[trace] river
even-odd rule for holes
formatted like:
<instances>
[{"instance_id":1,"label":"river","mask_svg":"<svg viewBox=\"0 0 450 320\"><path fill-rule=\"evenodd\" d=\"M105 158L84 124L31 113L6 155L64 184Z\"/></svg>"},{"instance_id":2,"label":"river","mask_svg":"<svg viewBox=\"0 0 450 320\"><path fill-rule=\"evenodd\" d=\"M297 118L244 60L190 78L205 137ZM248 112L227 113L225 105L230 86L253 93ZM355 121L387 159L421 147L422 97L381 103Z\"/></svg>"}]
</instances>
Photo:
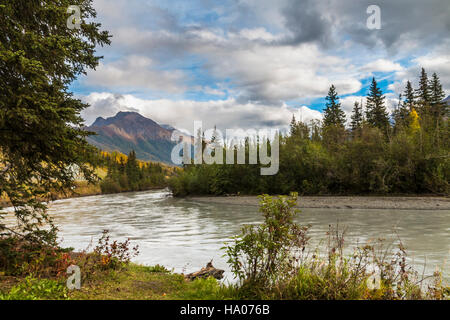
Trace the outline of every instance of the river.
<instances>
[{"instance_id":1,"label":"river","mask_svg":"<svg viewBox=\"0 0 450 320\"><path fill-rule=\"evenodd\" d=\"M51 203L49 211L59 228L62 245L80 250L87 248L91 242L95 244L104 229L108 229L113 239L122 239L130 238L133 244L139 244L141 254L133 261L148 265L161 264L177 272L190 272L197 271L212 259L215 266L227 270L226 279L231 280L231 276L221 249L223 243L239 232L242 225L252 223L260 223L262 219L257 207L202 203L187 199L174 198L165 190L85 197L61 200ZM363 244L370 240L381 238L385 238L388 243L397 241L397 234L406 247L410 261L421 273L425 265L425 274L433 273L436 267L443 271L445 280L450 280L450 212L445 210L377 210L335 209L303 209L296 219L298 223L311 225L312 248L320 247L321 239L325 238L329 225L339 225L347 228L346 243L349 248L358 244Z\"/></svg>"}]
</instances>

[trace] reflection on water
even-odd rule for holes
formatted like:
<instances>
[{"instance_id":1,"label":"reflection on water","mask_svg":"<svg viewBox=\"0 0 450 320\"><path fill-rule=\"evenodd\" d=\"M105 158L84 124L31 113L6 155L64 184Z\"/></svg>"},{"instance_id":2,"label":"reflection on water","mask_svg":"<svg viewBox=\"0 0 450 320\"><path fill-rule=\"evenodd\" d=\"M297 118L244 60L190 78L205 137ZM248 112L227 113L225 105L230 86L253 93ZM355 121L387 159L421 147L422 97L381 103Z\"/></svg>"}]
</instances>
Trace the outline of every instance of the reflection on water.
<instances>
[{"instance_id":1,"label":"reflection on water","mask_svg":"<svg viewBox=\"0 0 450 320\"><path fill-rule=\"evenodd\" d=\"M122 239L129 238L140 246L140 254L134 261L148 265L161 264L180 272L188 272L197 271L213 258L216 267L228 270L223 253L220 249L225 241L239 232L242 224L259 223L263 220L256 207L216 204L200 203L189 200L172 198L167 191L151 191L147 192L106 195L56 201L50 206L50 211L60 229L63 245L77 249L85 249L93 239L94 244L104 229L109 229L113 239ZM385 238L391 241L396 241L398 235L406 247L412 263L421 271L426 264L426 274L432 273L437 265L443 271L446 280L450 280L450 212L443 210L430 211L420 210L366 210L344 209L304 209L297 219L300 224L311 224L312 247L319 245L319 239L324 239L330 225L338 224L347 228L346 242L348 246L364 243L372 239ZM228 280L231 275L227 272Z\"/></svg>"}]
</instances>

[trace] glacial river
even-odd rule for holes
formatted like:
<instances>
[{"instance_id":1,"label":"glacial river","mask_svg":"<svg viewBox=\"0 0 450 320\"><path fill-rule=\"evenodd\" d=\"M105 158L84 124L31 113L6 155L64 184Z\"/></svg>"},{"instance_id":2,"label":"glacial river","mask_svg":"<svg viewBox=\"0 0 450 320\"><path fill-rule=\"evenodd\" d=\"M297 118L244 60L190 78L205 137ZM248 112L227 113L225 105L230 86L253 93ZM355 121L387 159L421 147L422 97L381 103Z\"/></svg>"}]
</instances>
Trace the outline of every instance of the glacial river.
<instances>
[{"instance_id":1,"label":"glacial river","mask_svg":"<svg viewBox=\"0 0 450 320\"><path fill-rule=\"evenodd\" d=\"M141 254L133 261L148 265L161 264L177 272L192 272L198 270L211 260L215 266L226 270L226 280L232 278L221 248L223 243L239 232L242 225L261 222L262 218L257 207L207 203L184 199L173 198L167 190L95 196L62 200L54 202L50 205L50 213L59 227L62 245L80 250L87 248L91 242L94 245L104 229L108 229L113 239L122 239L130 238L133 244L139 244ZM346 228L346 245L349 251L356 245L383 238L389 243L395 243L399 237L407 249L409 260L421 273L430 274L438 267L444 274L445 280L450 281L450 212L445 210L367 210L345 209L303 209L296 219L301 224L310 224L311 248L322 248L329 226L339 224L340 228Z\"/></svg>"}]
</instances>

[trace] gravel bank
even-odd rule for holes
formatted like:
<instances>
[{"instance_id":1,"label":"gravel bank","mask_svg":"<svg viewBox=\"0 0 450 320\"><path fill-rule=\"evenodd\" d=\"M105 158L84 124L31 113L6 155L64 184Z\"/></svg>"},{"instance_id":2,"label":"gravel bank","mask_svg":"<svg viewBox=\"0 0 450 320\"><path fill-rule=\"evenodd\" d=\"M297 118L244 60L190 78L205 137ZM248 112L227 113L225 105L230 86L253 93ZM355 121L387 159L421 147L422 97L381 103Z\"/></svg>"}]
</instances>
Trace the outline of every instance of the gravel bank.
<instances>
[{"instance_id":1,"label":"gravel bank","mask_svg":"<svg viewBox=\"0 0 450 320\"><path fill-rule=\"evenodd\" d=\"M301 196L298 201L298 208L322 208L345 209L391 209L414 210L450 210L450 198L446 197L401 197L349 196ZM213 197L207 196L205 197L189 197L188 199L201 202L250 206L257 206L259 201L256 196L241 196L219 197Z\"/></svg>"}]
</instances>

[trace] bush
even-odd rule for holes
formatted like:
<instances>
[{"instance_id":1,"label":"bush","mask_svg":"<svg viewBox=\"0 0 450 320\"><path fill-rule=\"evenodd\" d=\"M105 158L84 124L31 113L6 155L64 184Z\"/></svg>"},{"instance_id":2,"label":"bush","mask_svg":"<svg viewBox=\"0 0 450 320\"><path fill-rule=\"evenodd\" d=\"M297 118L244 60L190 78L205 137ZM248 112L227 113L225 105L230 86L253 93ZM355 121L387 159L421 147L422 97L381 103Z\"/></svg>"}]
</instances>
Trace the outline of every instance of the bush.
<instances>
[{"instance_id":1,"label":"bush","mask_svg":"<svg viewBox=\"0 0 450 320\"><path fill-rule=\"evenodd\" d=\"M252 286L257 285L264 288L272 286L287 277L294 268L295 264L300 260L308 239L306 235L308 227L301 227L293 222L293 218L298 211L294 209L297 199L297 194L294 193L289 197L282 196L275 199L267 195L261 196L260 209L264 216L264 223L258 226L252 225L247 225L242 228L242 234L234 239L234 244L226 244L226 254L233 273L239 279L242 284Z\"/></svg>"},{"instance_id":2,"label":"bush","mask_svg":"<svg viewBox=\"0 0 450 320\"><path fill-rule=\"evenodd\" d=\"M165 267L158 264L154 266L147 266L146 265L145 270L152 273L170 273L170 270L169 270Z\"/></svg>"},{"instance_id":3,"label":"bush","mask_svg":"<svg viewBox=\"0 0 450 320\"><path fill-rule=\"evenodd\" d=\"M0 238L0 270L9 275L22 276L30 274L34 274L46 277L55 277L61 275L72 262L69 253L71 249L64 249L54 246L38 243L31 242L21 237L8 237L4 238Z\"/></svg>"},{"instance_id":4,"label":"bush","mask_svg":"<svg viewBox=\"0 0 450 320\"><path fill-rule=\"evenodd\" d=\"M102 236L98 241L98 244L94 250L94 254L98 255L100 257L101 265L104 269L114 269L130 262L131 259L139 254L138 246L130 247L130 240L128 239L123 242L118 242L117 240L111 241L108 230L104 230Z\"/></svg>"},{"instance_id":5,"label":"bush","mask_svg":"<svg viewBox=\"0 0 450 320\"><path fill-rule=\"evenodd\" d=\"M105 194L109 194L118 193L122 192L122 188L119 183L113 180L109 179L106 179L102 181L100 185L102 193Z\"/></svg>"},{"instance_id":6,"label":"bush","mask_svg":"<svg viewBox=\"0 0 450 320\"><path fill-rule=\"evenodd\" d=\"M7 294L0 293L0 300L63 300L68 299L67 290L64 283L58 281L46 279L38 279L28 276L23 282L18 285L14 286Z\"/></svg>"}]
</instances>

